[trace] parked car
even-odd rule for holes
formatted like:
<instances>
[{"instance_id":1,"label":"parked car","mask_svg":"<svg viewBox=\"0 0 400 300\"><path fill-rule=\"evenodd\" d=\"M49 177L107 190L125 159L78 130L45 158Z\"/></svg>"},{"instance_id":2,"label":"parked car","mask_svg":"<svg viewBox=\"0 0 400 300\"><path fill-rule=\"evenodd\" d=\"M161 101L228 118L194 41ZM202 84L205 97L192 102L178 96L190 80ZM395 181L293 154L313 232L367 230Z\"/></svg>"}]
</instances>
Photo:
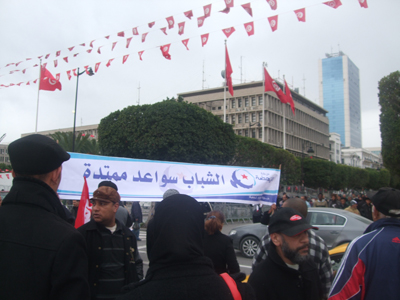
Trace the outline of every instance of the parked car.
<instances>
[{"instance_id":1,"label":"parked car","mask_svg":"<svg viewBox=\"0 0 400 300\"><path fill-rule=\"evenodd\" d=\"M330 250L329 251L330 258L331 260L333 275L335 278L338 269L340 265L342 259L344 255L349 244L350 243L344 243L346 244L342 244Z\"/></svg>"},{"instance_id":2,"label":"parked car","mask_svg":"<svg viewBox=\"0 0 400 300\"><path fill-rule=\"evenodd\" d=\"M319 228L316 232L325 242L330 249L342 244L350 242L356 237L361 235L372 221L363 217L350 212L334 208L308 208L307 220L311 223L310 224ZM240 250L245 257L252 258L257 251L259 242L267 230L267 226L259 223L253 224L245 225L232 229L229 234L233 241L233 245L235 249Z\"/></svg>"}]
</instances>

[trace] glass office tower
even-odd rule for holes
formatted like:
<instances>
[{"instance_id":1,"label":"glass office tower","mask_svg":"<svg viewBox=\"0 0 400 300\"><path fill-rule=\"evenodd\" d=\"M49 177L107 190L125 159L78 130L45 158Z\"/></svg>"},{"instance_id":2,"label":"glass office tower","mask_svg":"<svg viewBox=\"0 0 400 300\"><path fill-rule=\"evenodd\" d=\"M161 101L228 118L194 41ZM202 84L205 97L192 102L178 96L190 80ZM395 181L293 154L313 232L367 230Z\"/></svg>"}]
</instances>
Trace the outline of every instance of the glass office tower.
<instances>
[{"instance_id":1,"label":"glass office tower","mask_svg":"<svg viewBox=\"0 0 400 300\"><path fill-rule=\"evenodd\" d=\"M342 145L346 147L362 148L361 125L360 85L359 76L359 71L357 67L341 50L338 54L326 54L327 58L323 59L319 61L320 97L320 105L329 112L327 116L329 120L329 132L340 133Z\"/></svg>"}]
</instances>

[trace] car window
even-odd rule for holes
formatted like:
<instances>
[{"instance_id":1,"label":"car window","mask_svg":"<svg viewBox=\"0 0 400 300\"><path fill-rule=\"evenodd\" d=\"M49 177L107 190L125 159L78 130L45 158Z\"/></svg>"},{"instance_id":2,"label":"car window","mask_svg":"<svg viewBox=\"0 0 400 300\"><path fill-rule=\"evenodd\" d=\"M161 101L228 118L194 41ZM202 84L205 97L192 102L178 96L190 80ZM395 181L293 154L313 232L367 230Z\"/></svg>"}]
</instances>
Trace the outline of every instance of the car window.
<instances>
[{"instance_id":1,"label":"car window","mask_svg":"<svg viewBox=\"0 0 400 300\"><path fill-rule=\"evenodd\" d=\"M315 226L322 225L344 225L346 220L344 217L335 214L322 212L312 212L311 214L310 221L311 225L317 225Z\"/></svg>"}]
</instances>

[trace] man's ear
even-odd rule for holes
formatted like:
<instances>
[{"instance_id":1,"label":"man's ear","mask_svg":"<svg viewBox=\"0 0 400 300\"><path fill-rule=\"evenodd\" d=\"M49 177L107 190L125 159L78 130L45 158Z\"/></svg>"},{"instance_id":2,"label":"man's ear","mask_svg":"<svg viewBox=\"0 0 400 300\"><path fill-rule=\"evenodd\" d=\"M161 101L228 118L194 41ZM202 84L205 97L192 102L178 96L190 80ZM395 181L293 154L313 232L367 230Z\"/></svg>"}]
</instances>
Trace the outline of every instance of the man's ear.
<instances>
[{"instance_id":1,"label":"man's ear","mask_svg":"<svg viewBox=\"0 0 400 300\"><path fill-rule=\"evenodd\" d=\"M269 235L271 236L270 237L273 244L277 247L279 247L282 243L281 236L277 233L273 233Z\"/></svg>"},{"instance_id":2,"label":"man's ear","mask_svg":"<svg viewBox=\"0 0 400 300\"><path fill-rule=\"evenodd\" d=\"M114 206L114 211L115 213L118 209L120 205L119 201L118 203L117 201Z\"/></svg>"}]
</instances>

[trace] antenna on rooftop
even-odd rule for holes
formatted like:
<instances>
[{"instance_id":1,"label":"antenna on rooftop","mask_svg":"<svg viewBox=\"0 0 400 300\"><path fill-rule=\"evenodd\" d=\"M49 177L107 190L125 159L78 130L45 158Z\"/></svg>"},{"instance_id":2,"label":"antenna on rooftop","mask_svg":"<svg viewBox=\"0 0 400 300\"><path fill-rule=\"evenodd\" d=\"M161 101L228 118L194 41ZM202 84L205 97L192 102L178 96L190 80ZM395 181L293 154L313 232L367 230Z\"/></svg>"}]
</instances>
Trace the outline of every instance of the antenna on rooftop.
<instances>
[{"instance_id":1,"label":"antenna on rooftop","mask_svg":"<svg viewBox=\"0 0 400 300\"><path fill-rule=\"evenodd\" d=\"M240 58L240 83L243 83L242 76L243 72L241 71L243 70L242 63L242 55Z\"/></svg>"},{"instance_id":2,"label":"antenna on rooftop","mask_svg":"<svg viewBox=\"0 0 400 300\"><path fill-rule=\"evenodd\" d=\"M204 65L204 61L203 59L203 63L202 76L202 88L204 91L205 86L204 88L205 78Z\"/></svg>"},{"instance_id":3,"label":"antenna on rooftop","mask_svg":"<svg viewBox=\"0 0 400 300\"><path fill-rule=\"evenodd\" d=\"M306 79L304 73L303 75L303 92L304 98L306 96L305 87L305 83Z\"/></svg>"}]
</instances>

